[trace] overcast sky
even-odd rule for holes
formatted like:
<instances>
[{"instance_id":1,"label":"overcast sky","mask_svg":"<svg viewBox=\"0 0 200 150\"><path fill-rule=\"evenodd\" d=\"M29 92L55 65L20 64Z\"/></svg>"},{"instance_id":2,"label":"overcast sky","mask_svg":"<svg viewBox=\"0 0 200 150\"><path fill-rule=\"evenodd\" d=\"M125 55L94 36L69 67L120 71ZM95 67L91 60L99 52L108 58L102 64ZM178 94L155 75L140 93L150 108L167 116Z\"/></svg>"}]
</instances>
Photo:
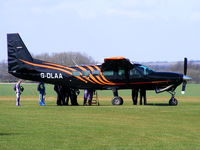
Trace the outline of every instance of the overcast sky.
<instances>
[{"instance_id":1,"label":"overcast sky","mask_svg":"<svg viewBox=\"0 0 200 150\"><path fill-rule=\"evenodd\" d=\"M200 60L200 0L0 0L0 60L7 60L7 50L6 33L19 33L31 53L38 54L47 52L51 53L56 52L66 52L70 51L81 52L93 57L97 61L102 62L105 57L123 56L135 61L174 61L181 60L186 57L191 60Z\"/></svg>"}]
</instances>

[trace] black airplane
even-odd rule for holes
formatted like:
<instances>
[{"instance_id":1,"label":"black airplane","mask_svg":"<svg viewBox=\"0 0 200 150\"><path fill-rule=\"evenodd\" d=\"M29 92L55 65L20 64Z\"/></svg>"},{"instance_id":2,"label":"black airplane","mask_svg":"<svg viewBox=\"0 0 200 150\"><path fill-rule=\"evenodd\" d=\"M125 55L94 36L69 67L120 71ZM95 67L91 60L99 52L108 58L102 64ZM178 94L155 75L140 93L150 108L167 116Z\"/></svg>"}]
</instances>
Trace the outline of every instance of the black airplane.
<instances>
[{"instance_id":1,"label":"black airplane","mask_svg":"<svg viewBox=\"0 0 200 150\"><path fill-rule=\"evenodd\" d=\"M66 85L72 88L79 89L84 89L105 90L109 89L113 91L114 98L112 100L113 105L123 105L123 100L118 94L118 89L138 89L155 90L156 93L160 93L166 91L171 94L171 98L169 101L169 105L176 105L179 103L175 97L175 89L182 83L182 92L185 92L186 85L188 80L191 80L192 77L186 76L187 72L187 60L185 57L184 64L184 74L175 73L169 72L157 72L145 66L140 64L132 63L127 59L123 57L115 57L105 58L103 63L100 65L86 65L70 67L35 59L31 56L28 50L20 37L16 32L11 34L7 34L8 54L8 72L14 76L23 79L34 81L42 82L52 84Z\"/></svg>"}]
</instances>

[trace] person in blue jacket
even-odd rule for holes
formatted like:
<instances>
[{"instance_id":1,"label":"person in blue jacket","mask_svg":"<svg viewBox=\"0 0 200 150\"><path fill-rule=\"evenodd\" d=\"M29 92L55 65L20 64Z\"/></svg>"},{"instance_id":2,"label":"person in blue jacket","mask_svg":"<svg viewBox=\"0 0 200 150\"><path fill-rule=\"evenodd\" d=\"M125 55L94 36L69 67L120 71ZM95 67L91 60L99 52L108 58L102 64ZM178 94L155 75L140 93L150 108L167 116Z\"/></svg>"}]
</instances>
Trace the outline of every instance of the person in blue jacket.
<instances>
[{"instance_id":1,"label":"person in blue jacket","mask_svg":"<svg viewBox=\"0 0 200 150\"><path fill-rule=\"evenodd\" d=\"M45 94L46 96L45 90L45 86L43 82L40 82L38 85L37 91L38 89L39 93L39 105L41 106L45 106L46 105L45 102Z\"/></svg>"}]
</instances>

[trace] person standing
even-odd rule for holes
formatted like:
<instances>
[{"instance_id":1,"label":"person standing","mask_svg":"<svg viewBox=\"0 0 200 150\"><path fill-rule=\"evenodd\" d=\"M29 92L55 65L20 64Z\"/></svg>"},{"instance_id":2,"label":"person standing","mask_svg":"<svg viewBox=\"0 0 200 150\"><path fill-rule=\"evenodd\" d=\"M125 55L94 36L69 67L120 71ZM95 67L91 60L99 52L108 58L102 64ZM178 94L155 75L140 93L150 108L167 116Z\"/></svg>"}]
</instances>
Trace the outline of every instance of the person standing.
<instances>
[{"instance_id":1,"label":"person standing","mask_svg":"<svg viewBox=\"0 0 200 150\"><path fill-rule=\"evenodd\" d=\"M87 101L88 101L88 105L92 105L92 102L94 90L92 89L85 89L84 92L84 101L83 105L87 105Z\"/></svg>"},{"instance_id":2,"label":"person standing","mask_svg":"<svg viewBox=\"0 0 200 150\"><path fill-rule=\"evenodd\" d=\"M77 96L79 95L80 91L78 89L70 88L70 93L71 105L75 105L78 106L79 105L77 101Z\"/></svg>"},{"instance_id":3,"label":"person standing","mask_svg":"<svg viewBox=\"0 0 200 150\"><path fill-rule=\"evenodd\" d=\"M20 101L20 96L24 89L21 85L22 81L23 80L19 80L15 85L14 89L16 94L16 106L21 106Z\"/></svg>"},{"instance_id":4,"label":"person standing","mask_svg":"<svg viewBox=\"0 0 200 150\"><path fill-rule=\"evenodd\" d=\"M142 99L144 99L144 105L146 105L146 89L142 88L140 90L140 105L142 105Z\"/></svg>"},{"instance_id":5,"label":"person standing","mask_svg":"<svg viewBox=\"0 0 200 150\"><path fill-rule=\"evenodd\" d=\"M87 105L88 95L88 89L85 89L84 92L84 98L83 105L86 106Z\"/></svg>"},{"instance_id":6,"label":"person standing","mask_svg":"<svg viewBox=\"0 0 200 150\"><path fill-rule=\"evenodd\" d=\"M136 105L137 105L138 99L138 95L139 89L138 88L134 88L133 90L132 88L132 96L133 104Z\"/></svg>"},{"instance_id":7,"label":"person standing","mask_svg":"<svg viewBox=\"0 0 200 150\"><path fill-rule=\"evenodd\" d=\"M69 103L70 92L70 88L66 85L62 87L63 89L63 98L64 96L63 101L63 105L68 105Z\"/></svg>"},{"instance_id":8,"label":"person standing","mask_svg":"<svg viewBox=\"0 0 200 150\"><path fill-rule=\"evenodd\" d=\"M39 105L41 106L45 106L46 105L45 102L45 94L46 96L45 90L45 86L43 82L40 82L38 85L37 91L38 89L39 93Z\"/></svg>"},{"instance_id":9,"label":"person standing","mask_svg":"<svg viewBox=\"0 0 200 150\"><path fill-rule=\"evenodd\" d=\"M59 85L54 85L54 90L56 91L57 95L57 105L59 106L63 105L61 103L62 98L61 91L60 93L61 86Z\"/></svg>"}]
</instances>

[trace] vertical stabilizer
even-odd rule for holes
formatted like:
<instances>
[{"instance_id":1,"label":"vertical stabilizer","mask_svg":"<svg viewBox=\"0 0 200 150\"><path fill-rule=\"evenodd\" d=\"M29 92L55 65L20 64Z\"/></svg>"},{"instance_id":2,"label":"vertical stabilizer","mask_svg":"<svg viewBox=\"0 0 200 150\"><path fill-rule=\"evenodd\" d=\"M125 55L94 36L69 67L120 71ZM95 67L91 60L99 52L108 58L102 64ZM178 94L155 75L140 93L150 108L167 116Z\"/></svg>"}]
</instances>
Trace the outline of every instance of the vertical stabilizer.
<instances>
[{"instance_id":1,"label":"vertical stabilizer","mask_svg":"<svg viewBox=\"0 0 200 150\"><path fill-rule=\"evenodd\" d=\"M21 59L31 62L33 61L33 59L25 45L22 40L19 34L17 33L13 33L11 34L7 34L8 57L8 72L14 72L21 69L22 66L23 68L23 62L19 61Z\"/></svg>"}]
</instances>

